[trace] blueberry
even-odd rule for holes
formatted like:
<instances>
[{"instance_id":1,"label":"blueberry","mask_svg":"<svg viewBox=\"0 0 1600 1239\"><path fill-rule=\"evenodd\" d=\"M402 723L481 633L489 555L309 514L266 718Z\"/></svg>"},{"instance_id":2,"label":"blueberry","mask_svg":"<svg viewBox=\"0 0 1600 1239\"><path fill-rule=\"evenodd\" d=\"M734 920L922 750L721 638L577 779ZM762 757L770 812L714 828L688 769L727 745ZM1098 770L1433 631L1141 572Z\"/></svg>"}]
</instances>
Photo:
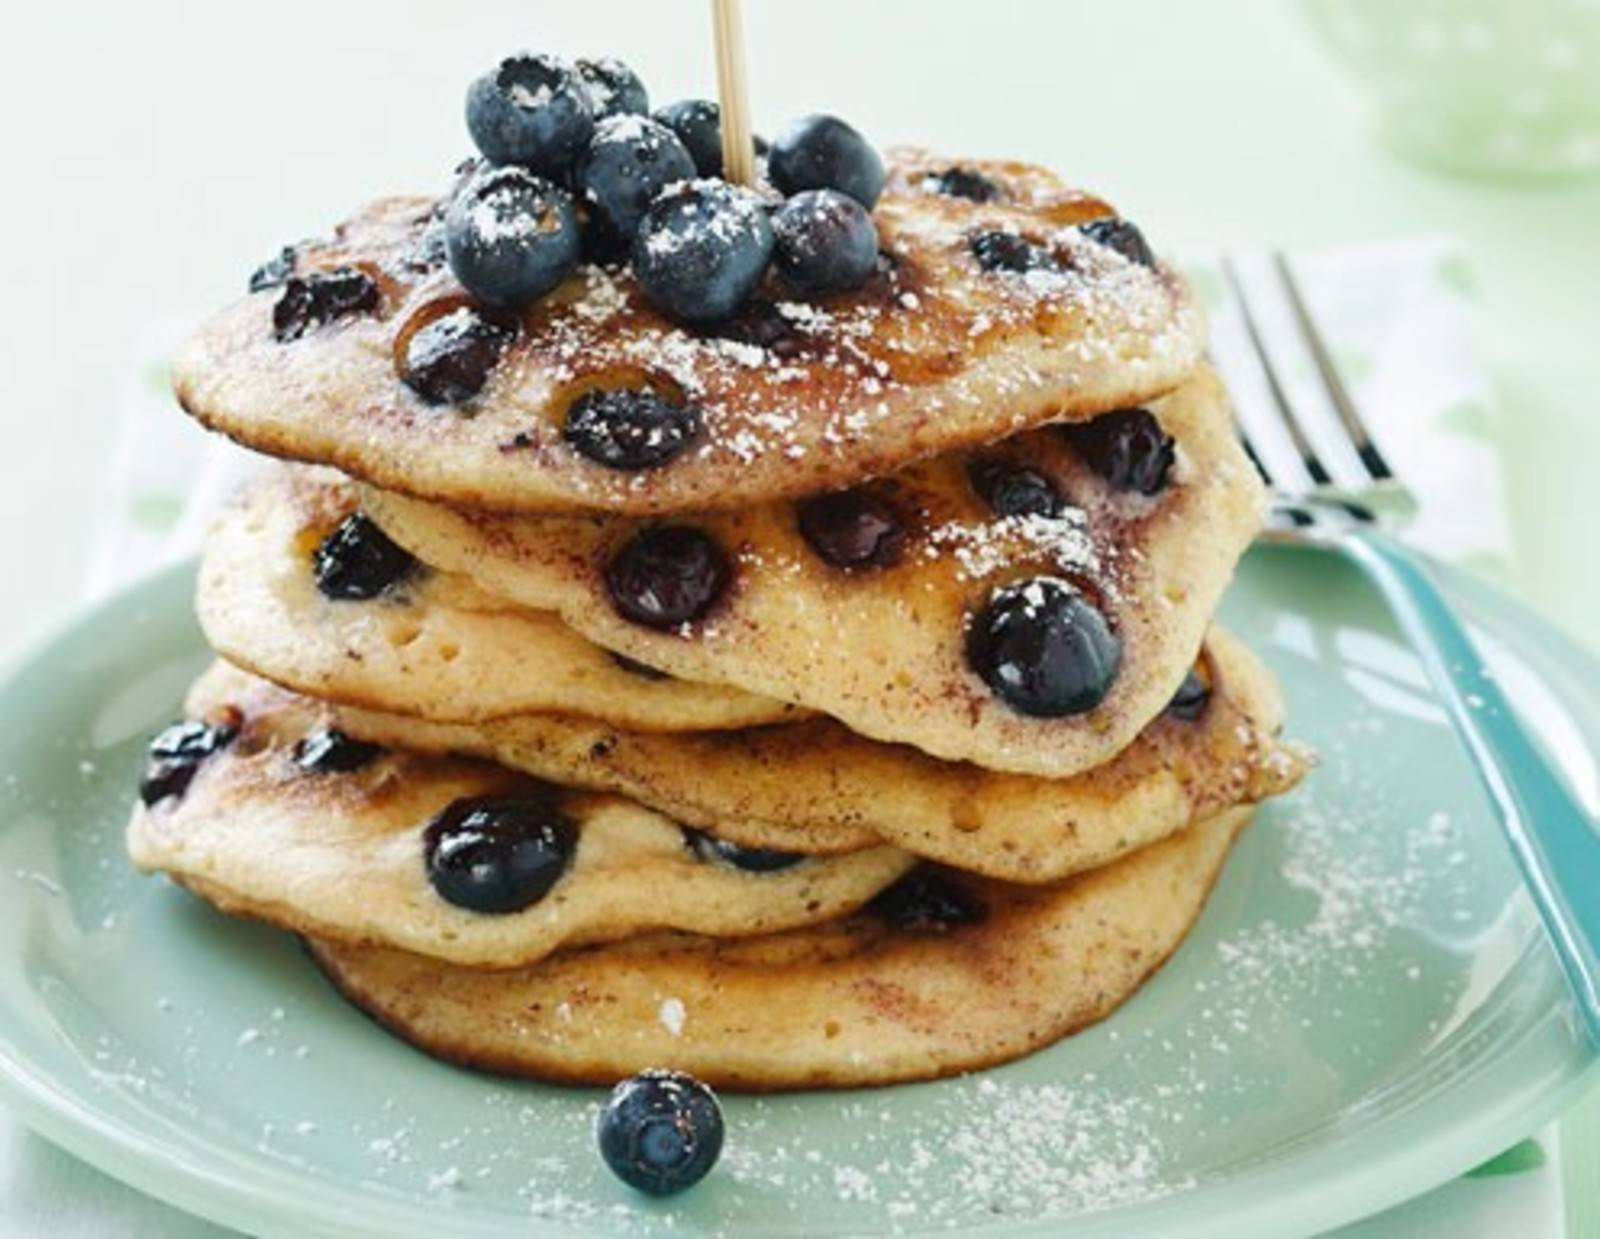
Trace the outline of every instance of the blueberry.
<instances>
[{"instance_id":1,"label":"blueberry","mask_svg":"<svg viewBox=\"0 0 1600 1239\"><path fill-rule=\"evenodd\" d=\"M685 99L657 109L653 114L654 118L674 131L693 158L699 176L705 178L720 178L724 174L719 105L714 101L703 99ZM769 144L756 134L753 138L755 153L760 158L768 153Z\"/></svg>"},{"instance_id":2,"label":"blueberry","mask_svg":"<svg viewBox=\"0 0 1600 1239\"><path fill-rule=\"evenodd\" d=\"M1167 706L1167 713L1184 721L1195 721L1203 714L1212 696L1211 686L1192 668Z\"/></svg>"},{"instance_id":3,"label":"blueberry","mask_svg":"<svg viewBox=\"0 0 1600 1239\"><path fill-rule=\"evenodd\" d=\"M607 1166L626 1184L649 1195L668 1196L694 1185L708 1173L720 1155L724 1137L724 1123L718 1100L709 1087L684 1073L650 1069L616 1085L597 1123L598 1148Z\"/></svg>"},{"instance_id":4,"label":"blueberry","mask_svg":"<svg viewBox=\"0 0 1600 1239\"><path fill-rule=\"evenodd\" d=\"M647 528L622 546L605 567L605 579L616 611L628 620L655 629L672 629L701 618L721 596L732 573L725 554L707 534L696 528L679 524Z\"/></svg>"},{"instance_id":5,"label":"blueberry","mask_svg":"<svg viewBox=\"0 0 1600 1239\"><path fill-rule=\"evenodd\" d=\"M612 651L608 651L611 660L621 669L643 680L657 682L668 680L672 678L669 674L647 664L622 654Z\"/></svg>"},{"instance_id":6,"label":"blueberry","mask_svg":"<svg viewBox=\"0 0 1600 1239\"><path fill-rule=\"evenodd\" d=\"M759 296L747 301L733 317L714 325L714 335L761 348L782 359L792 359L806 352L810 338L770 300Z\"/></svg>"},{"instance_id":7,"label":"blueberry","mask_svg":"<svg viewBox=\"0 0 1600 1239\"><path fill-rule=\"evenodd\" d=\"M867 909L898 930L913 932L938 932L983 920L987 910L981 900L949 873L932 867L918 867L883 890L868 903Z\"/></svg>"},{"instance_id":8,"label":"blueberry","mask_svg":"<svg viewBox=\"0 0 1600 1239\"><path fill-rule=\"evenodd\" d=\"M427 224L418 236L415 246L404 261L408 270L420 273L430 273L444 266L448 261L445 227L441 208L439 215Z\"/></svg>"},{"instance_id":9,"label":"blueberry","mask_svg":"<svg viewBox=\"0 0 1600 1239\"><path fill-rule=\"evenodd\" d=\"M551 180L561 183L594 131L594 99L579 72L562 59L546 54L520 54L506 59L471 84L466 98L466 122L474 143L492 164L520 164Z\"/></svg>"},{"instance_id":10,"label":"blueberry","mask_svg":"<svg viewBox=\"0 0 1600 1239\"><path fill-rule=\"evenodd\" d=\"M201 764L208 758L231 743L238 733L238 726L225 722L211 723L191 720L172 724L157 735L149 745L147 763L139 785L140 798L146 806L152 806L169 797L181 797L187 789Z\"/></svg>"},{"instance_id":11,"label":"blueberry","mask_svg":"<svg viewBox=\"0 0 1600 1239\"><path fill-rule=\"evenodd\" d=\"M298 768L308 773L350 773L360 769L374 761L382 751L378 745L354 739L338 729L329 727L320 729L307 735L297 742L293 751L293 759Z\"/></svg>"},{"instance_id":12,"label":"blueberry","mask_svg":"<svg viewBox=\"0 0 1600 1239\"><path fill-rule=\"evenodd\" d=\"M878 253L878 235L869 211L853 198L834 190L811 190L791 196L773 215L772 224L775 240L774 263L786 283L802 295L811 296L857 289L875 269Z\"/></svg>"},{"instance_id":13,"label":"blueberry","mask_svg":"<svg viewBox=\"0 0 1600 1239\"><path fill-rule=\"evenodd\" d=\"M1039 717L1060 717L1084 713L1098 705L1108 693L1121 664L1121 644L1101 611L1070 583L1056 578L1038 576L996 589L983 611L972 619L966 648L969 663L1000 699L1022 714Z\"/></svg>"},{"instance_id":14,"label":"blueberry","mask_svg":"<svg viewBox=\"0 0 1600 1239\"><path fill-rule=\"evenodd\" d=\"M677 403L652 390L596 389L584 393L568 409L563 433L568 444L585 457L611 469L635 471L656 467L677 456L699 434L700 415L695 406Z\"/></svg>"},{"instance_id":15,"label":"blueberry","mask_svg":"<svg viewBox=\"0 0 1600 1239\"><path fill-rule=\"evenodd\" d=\"M1132 262L1148 267L1153 267L1155 262L1154 256L1140 229L1130 221L1116 217L1108 217L1087 222L1079 226L1080 230L1093 241L1117 251Z\"/></svg>"},{"instance_id":16,"label":"blueberry","mask_svg":"<svg viewBox=\"0 0 1600 1239\"><path fill-rule=\"evenodd\" d=\"M844 569L880 568L893 565L902 557L907 538L904 522L893 504L882 495L867 488L813 497L800 504L798 511L798 527L805 540L825 563Z\"/></svg>"},{"instance_id":17,"label":"blueberry","mask_svg":"<svg viewBox=\"0 0 1600 1239\"><path fill-rule=\"evenodd\" d=\"M509 322L492 320L470 306L462 306L427 323L408 335L399 368L402 380L428 404L451 404L464 402L479 394L516 330Z\"/></svg>"},{"instance_id":18,"label":"blueberry","mask_svg":"<svg viewBox=\"0 0 1600 1239\"><path fill-rule=\"evenodd\" d=\"M1054 518L1060 515L1064 505L1060 491L1051 479L1031 467L1007 461L995 460L980 460L971 467L969 474L974 489L999 517L1037 517Z\"/></svg>"},{"instance_id":19,"label":"blueberry","mask_svg":"<svg viewBox=\"0 0 1600 1239\"><path fill-rule=\"evenodd\" d=\"M980 266L987 271L1002 271L1022 273L1038 269L1055 269L1058 265L1046 249L1013 232L998 230L981 232L972 238L970 247Z\"/></svg>"},{"instance_id":20,"label":"blueberry","mask_svg":"<svg viewBox=\"0 0 1600 1239\"><path fill-rule=\"evenodd\" d=\"M1119 410L1100 415L1087 422L1064 425L1061 433L1088 467L1117 491L1135 491L1148 497L1158 493L1166 486L1175 455L1175 443L1148 410L1140 408Z\"/></svg>"},{"instance_id":21,"label":"blueberry","mask_svg":"<svg viewBox=\"0 0 1600 1239\"><path fill-rule=\"evenodd\" d=\"M279 253L257 268L251 275L248 282L248 291L252 293L281 286L294 274L297 261L297 248L293 246L283 246Z\"/></svg>"},{"instance_id":22,"label":"blueberry","mask_svg":"<svg viewBox=\"0 0 1600 1239\"><path fill-rule=\"evenodd\" d=\"M291 275L285 280L281 294L273 309L274 336L279 342L297 340L312 328L355 313L374 311L380 303L380 290L372 278L356 268L346 266L323 272L315 272L305 276Z\"/></svg>"},{"instance_id":23,"label":"blueberry","mask_svg":"<svg viewBox=\"0 0 1600 1239\"><path fill-rule=\"evenodd\" d=\"M923 181L923 187L930 191L979 203L987 203L999 196L999 187L993 181L974 170L958 167L952 167L939 172L928 174Z\"/></svg>"},{"instance_id":24,"label":"blueberry","mask_svg":"<svg viewBox=\"0 0 1600 1239\"><path fill-rule=\"evenodd\" d=\"M327 597L337 600L366 600L378 597L412 572L416 566L414 558L395 543L363 513L356 512L345 518L339 526L320 543L313 555L313 574L318 589Z\"/></svg>"},{"instance_id":25,"label":"blueberry","mask_svg":"<svg viewBox=\"0 0 1600 1239\"><path fill-rule=\"evenodd\" d=\"M492 168L473 178L452 200L446 212L446 247L452 271L468 290L490 306L520 306L550 291L576 267L580 256L580 232L571 200L565 191L519 167Z\"/></svg>"},{"instance_id":26,"label":"blueberry","mask_svg":"<svg viewBox=\"0 0 1600 1239\"><path fill-rule=\"evenodd\" d=\"M579 59L574 67L588 89L594 118L599 121L611 116L623 114L644 114L649 112L648 93L641 79L628 65L616 58L604 57L596 59Z\"/></svg>"},{"instance_id":27,"label":"blueberry","mask_svg":"<svg viewBox=\"0 0 1600 1239\"><path fill-rule=\"evenodd\" d=\"M692 158L700 177L721 177L723 170L719 105L713 101L702 99L685 99L657 109L654 118L674 131Z\"/></svg>"},{"instance_id":28,"label":"blueberry","mask_svg":"<svg viewBox=\"0 0 1600 1239\"><path fill-rule=\"evenodd\" d=\"M806 859L805 854L774 849L745 847L702 831L685 828L685 836L689 847L700 860L707 862L720 862L748 872L761 873L777 872L794 867Z\"/></svg>"},{"instance_id":29,"label":"blueberry","mask_svg":"<svg viewBox=\"0 0 1600 1239\"><path fill-rule=\"evenodd\" d=\"M769 174L774 185L787 196L809 189L831 188L846 194L870 209L876 202L885 182L885 168L877 151L850 124L830 115L810 115L794 122L773 142L769 155Z\"/></svg>"},{"instance_id":30,"label":"blueberry","mask_svg":"<svg viewBox=\"0 0 1600 1239\"><path fill-rule=\"evenodd\" d=\"M578 841L578 830L549 798L541 796L464 798L454 801L428 824L423 837L424 861L429 881L446 902L473 911L500 915L520 911L544 897L568 868Z\"/></svg>"},{"instance_id":31,"label":"blueberry","mask_svg":"<svg viewBox=\"0 0 1600 1239\"><path fill-rule=\"evenodd\" d=\"M612 236L622 239L632 238L650 203L666 185L695 178L695 164L673 130L645 116L628 114L611 117L600 122L577 168L577 183L591 211L603 221Z\"/></svg>"},{"instance_id":32,"label":"blueberry","mask_svg":"<svg viewBox=\"0 0 1600 1239\"><path fill-rule=\"evenodd\" d=\"M684 322L705 323L726 319L737 310L759 283L772 253L774 241L771 226L760 199L747 189L712 180L697 180L668 189L653 202L642 221L632 247L633 270L646 297L661 311Z\"/></svg>"}]
</instances>

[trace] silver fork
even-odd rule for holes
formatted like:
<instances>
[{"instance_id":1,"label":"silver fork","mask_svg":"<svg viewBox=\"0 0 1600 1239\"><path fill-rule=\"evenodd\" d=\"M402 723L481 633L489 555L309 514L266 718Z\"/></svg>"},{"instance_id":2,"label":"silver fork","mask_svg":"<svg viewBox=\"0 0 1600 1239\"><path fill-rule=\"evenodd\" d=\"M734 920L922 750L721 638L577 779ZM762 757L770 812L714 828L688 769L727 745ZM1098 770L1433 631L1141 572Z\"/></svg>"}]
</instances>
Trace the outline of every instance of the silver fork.
<instances>
[{"instance_id":1,"label":"silver fork","mask_svg":"<svg viewBox=\"0 0 1600 1239\"><path fill-rule=\"evenodd\" d=\"M1232 390L1242 440L1275 496L1267 535L1271 540L1340 554L1360 568L1382 594L1416 653L1479 775L1574 996L1581 1021L1594 1047L1600 1041L1600 832L1554 767L1532 740L1421 559L1387 530L1402 525L1416 504L1363 424L1285 254L1223 259L1224 295L1213 325L1212 355Z\"/></svg>"}]
</instances>

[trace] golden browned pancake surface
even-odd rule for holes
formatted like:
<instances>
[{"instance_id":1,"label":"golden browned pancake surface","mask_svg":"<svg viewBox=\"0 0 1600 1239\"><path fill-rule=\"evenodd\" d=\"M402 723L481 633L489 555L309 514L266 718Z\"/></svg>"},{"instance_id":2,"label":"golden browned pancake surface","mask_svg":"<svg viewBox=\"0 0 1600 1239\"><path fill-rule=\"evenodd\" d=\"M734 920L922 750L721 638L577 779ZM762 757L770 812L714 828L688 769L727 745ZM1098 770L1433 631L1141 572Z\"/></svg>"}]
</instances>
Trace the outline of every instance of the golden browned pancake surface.
<instances>
[{"instance_id":1,"label":"golden browned pancake surface","mask_svg":"<svg viewBox=\"0 0 1600 1239\"><path fill-rule=\"evenodd\" d=\"M488 590L536 608L550 608L591 640L687 679L726 684L821 711L871 739L907 743L943 759L1045 777L1067 777L1111 759L1168 703L1198 653L1207 625L1240 556L1260 526L1261 482L1236 440L1222 385L1208 370L1152 408L1178 445L1170 483L1155 496L1112 489L1054 429L1034 431L985 450L924 461L872 486L897 513L906 541L896 563L845 570L827 564L799 531L796 507L787 503L673 519L709 537L729 562L729 583L702 618L662 632L624 617L607 587L607 566L652 523L625 517L515 518L466 513L372 488L363 490L363 505L387 532L428 564L467 575ZM1122 645L1121 666L1104 700L1087 712L1060 718L1027 717L999 698L968 664L967 625L998 587L1036 576L1063 578L1099 600ZM1057 517L996 517L972 485L973 467L992 460L1023 463L1053 480L1070 505Z\"/></svg>"},{"instance_id":2,"label":"golden browned pancake surface","mask_svg":"<svg viewBox=\"0 0 1600 1239\"><path fill-rule=\"evenodd\" d=\"M464 505L511 511L609 510L642 513L725 507L844 486L924 456L999 437L1046 421L1072 419L1149 400L1180 383L1202 356L1203 323L1180 279L1166 268L1144 266L1089 238L1075 225L1113 214L1107 205L1028 165L979 161L967 166L993 179L998 196L981 203L936 192L928 175L950 164L918 152L892 154L890 182L874 213L886 261L863 289L814 301L795 300L771 286L731 323L708 333L673 323L647 307L630 272L587 266L521 313L519 333L482 391L461 408L425 405L397 376L395 356L410 331L464 304L464 292L438 254L436 203L420 196L380 200L296 256L299 273L355 266L377 279L380 305L280 343L272 332L277 289L252 294L207 323L184 346L175 362L175 387L183 406L203 423L263 452L338 467L390 489ZM567 407L595 387L653 388L696 407L703 429L687 449L659 468L630 472L605 468L574 451L562 437ZM972 254L971 237L985 230L1014 230L1052 253L1056 270L985 271Z\"/></svg>"},{"instance_id":3,"label":"golden browned pancake surface","mask_svg":"<svg viewBox=\"0 0 1600 1239\"><path fill-rule=\"evenodd\" d=\"M1231 806L1283 793L1300 778L1305 759L1277 739L1283 709L1271 673L1237 641L1213 629L1199 669L1210 681L1211 697L1197 719L1162 715L1108 763L1067 779L1051 780L938 761L909 747L865 740L828 719L728 732L681 734L632 732L573 716L522 716L474 726L435 723L390 713L343 709L336 712L342 730L400 748L476 754L551 780L624 794L679 820L749 846L815 852L845 851L884 842L964 870L1008 881L1046 883L1106 862Z\"/></svg>"},{"instance_id":4,"label":"golden browned pancake surface","mask_svg":"<svg viewBox=\"0 0 1600 1239\"><path fill-rule=\"evenodd\" d=\"M223 514L207 541L197 588L197 611L209 643L226 658L286 687L321 698L452 721L485 719L528 712L574 712L634 729L724 729L796 718L805 711L724 685L704 685L626 668L609 652L587 641L549 612L530 610L489 594L461 576L425 570L414 571L376 599L327 598L313 582L314 550L358 505L353 485L329 469L277 466L258 475L244 499Z\"/></svg>"},{"instance_id":5,"label":"golden browned pancake surface","mask_svg":"<svg viewBox=\"0 0 1600 1239\"><path fill-rule=\"evenodd\" d=\"M853 911L912 865L909 855L885 846L834 857L808 857L773 872L750 872L694 848L680 826L627 800L556 789L489 763L389 751L350 773L310 773L296 761L296 743L333 722L327 709L220 664L197 684L188 701L191 717L228 717L240 730L230 745L206 761L183 796L136 808L128 833L129 852L140 868L164 872L225 910L301 932L347 942L384 944L464 965L505 968L530 963L567 944L617 939L664 927L711 935L753 935L827 920ZM576 843L565 871L545 895L520 911L494 915L462 908L442 899L427 877L423 835L431 820L460 798L533 797L554 805L576 830Z\"/></svg>"},{"instance_id":6,"label":"golden browned pancake surface","mask_svg":"<svg viewBox=\"0 0 1600 1239\"><path fill-rule=\"evenodd\" d=\"M720 1088L755 1091L875 1085L932 1078L997 1064L1037 1049L1116 1010L1177 947L1199 913L1234 838L1251 814L1242 808L1224 814L1104 868L1054 886L1020 887L956 876L979 919L941 930L898 928L873 915L738 943L672 935L562 953L526 970L493 974L458 968L401 952L312 942L312 954L339 990L386 1027L431 1053L466 1065L553 1081L606 1084L648 1067L680 1068Z\"/></svg>"}]
</instances>

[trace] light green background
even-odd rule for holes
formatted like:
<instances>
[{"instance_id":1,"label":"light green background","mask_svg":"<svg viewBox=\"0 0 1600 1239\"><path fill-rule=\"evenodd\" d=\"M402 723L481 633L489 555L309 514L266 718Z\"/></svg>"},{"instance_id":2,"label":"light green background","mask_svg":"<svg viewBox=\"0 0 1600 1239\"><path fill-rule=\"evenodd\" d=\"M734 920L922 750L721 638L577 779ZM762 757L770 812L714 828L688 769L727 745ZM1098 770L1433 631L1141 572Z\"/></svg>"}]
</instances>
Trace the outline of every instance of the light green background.
<instances>
[{"instance_id":1,"label":"light green background","mask_svg":"<svg viewBox=\"0 0 1600 1239\"><path fill-rule=\"evenodd\" d=\"M73 609L105 475L124 373L150 332L195 319L237 288L253 262L379 190L436 186L465 144L457 110L464 81L499 50L525 44L619 53L640 66L662 98L706 90L713 79L701 0L563 3L284 3L262 6L157 2L131 6L32 6L10 17L0 92L11 191L0 199L0 338L8 392L0 408L0 543L8 585L0 615L0 653ZM1371 141L1360 92L1324 54L1288 0L1123 0L990 3L751 0L747 20L758 127L819 106L856 118L878 141L923 140L947 150L1040 159L1108 195L1163 247L1323 243L1446 230L1464 239L1483 288L1486 354L1497 386L1521 594L1594 646L1600 646L1596 551L1600 454L1600 183L1523 188L1442 177L1396 162ZM1600 1104L1566 1124L1575 1236L1600 1235ZM41 1189L54 1156L8 1132L0 1136L0 1216ZM128 1235L158 1233L130 1213Z\"/></svg>"}]
</instances>

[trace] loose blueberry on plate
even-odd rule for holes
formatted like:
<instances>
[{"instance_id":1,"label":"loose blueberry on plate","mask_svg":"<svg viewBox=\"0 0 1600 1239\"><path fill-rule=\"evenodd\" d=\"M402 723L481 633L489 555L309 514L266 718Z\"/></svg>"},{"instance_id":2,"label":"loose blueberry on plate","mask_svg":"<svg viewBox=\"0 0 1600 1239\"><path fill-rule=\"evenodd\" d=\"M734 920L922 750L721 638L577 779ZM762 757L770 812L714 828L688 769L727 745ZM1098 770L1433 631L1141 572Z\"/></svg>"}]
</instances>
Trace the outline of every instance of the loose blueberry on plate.
<instances>
[{"instance_id":1,"label":"loose blueberry on plate","mask_svg":"<svg viewBox=\"0 0 1600 1239\"><path fill-rule=\"evenodd\" d=\"M297 249L293 246L283 246L279 253L257 268L251 275L248 282L248 291L253 293L283 285L294 273L297 261Z\"/></svg>"},{"instance_id":2,"label":"loose blueberry on plate","mask_svg":"<svg viewBox=\"0 0 1600 1239\"><path fill-rule=\"evenodd\" d=\"M937 932L977 922L986 914L986 907L970 890L944 870L920 866L883 890L868 903L867 910L898 930L914 932Z\"/></svg>"},{"instance_id":3,"label":"loose blueberry on plate","mask_svg":"<svg viewBox=\"0 0 1600 1239\"><path fill-rule=\"evenodd\" d=\"M1212 687L1192 668L1167 706L1167 713L1183 721L1195 721L1202 715L1212 696Z\"/></svg>"},{"instance_id":4,"label":"loose blueberry on plate","mask_svg":"<svg viewBox=\"0 0 1600 1239\"><path fill-rule=\"evenodd\" d=\"M1016 233L1002 230L993 230L980 233L972 238L970 245L973 255L984 270L1023 273L1038 269L1055 269L1058 265L1048 251Z\"/></svg>"},{"instance_id":5,"label":"loose blueberry on plate","mask_svg":"<svg viewBox=\"0 0 1600 1239\"><path fill-rule=\"evenodd\" d=\"M238 733L237 727L228 723L190 720L172 724L156 736L149 745L147 763L139 785L140 798L146 806L152 806L169 797L181 797L188 788L200 766L205 760L231 743Z\"/></svg>"},{"instance_id":6,"label":"loose blueberry on plate","mask_svg":"<svg viewBox=\"0 0 1600 1239\"><path fill-rule=\"evenodd\" d=\"M993 181L974 170L958 167L952 167L936 173L931 173L924 178L923 185L926 189L952 197L958 197L979 203L989 202L998 196L999 188Z\"/></svg>"},{"instance_id":7,"label":"loose blueberry on plate","mask_svg":"<svg viewBox=\"0 0 1600 1239\"><path fill-rule=\"evenodd\" d=\"M1140 229L1130 221L1115 216L1087 222L1079 226L1080 230L1093 241L1117 251L1132 262L1148 267L1154 267L1155 258Z\"/></svg>"},{"instance_id":8,"label":"loose blueberry on plate","mask_svg":"<svg viewBox=\"0 0 1600 1239\"><path fill-rule=\"evenodd\" d=\"M684 99L657 109L653 114L654 119L667 126L675 132L693 158L699 176L703 178L720 178L723 174L723 163L719 105L714 101L703 99ZM757 134L753 139L756 156L766 155L769 144Z\"/></svg>"},{"instance_id":9,"label":"loose blueberry on plate","mask_svg":"<svg viewBox=\"0 0 1600 1239\"><path fill-rule=\"evenodd\" d=\"M602 119L576 169L576 183L592 213L599 217L615 238L632 238L649 204L666 185L695 178L695 163L673 130L645 116L628 114Z\"/></svg>"},{"instance_id":10,"label":"loose blueberry on plate","mask_svg":"<svg viewBox=\"0 0 1600 1239\"><path fill-rule=\"evenodd\" d=\"M648 92L643 82L628 65L616 58L604 57L593 59L579 59L574 67L589 91L593 115L597 121L616 115L627 114L644 114L649 112Z\"/></svg>"},{"instance_id":11,"label":"loose blueberry on plate","mask_svg":"<svg viewBox=\"0 0 1600 1239\"><path fill-rule=\"evenodd\" d=\"M305 276L291 275L285 280L281 294L273 309L274 337L281 342L289 342L300 338L310 329L352 314L376 310L380 301L380 291L374 280L365 273L352 267L342 267L329 271L312 273Z\"/></svg>"},{"instance_id":12,"label":"loose blueberry on plate","mask_svg":"<svg viewBox=\"0 0 1600 1239\"><path fill-rule=\"evenodd\" d=\"M745 847L703 831L684 828L685 837L690 848L699 859L706 862L720 862L748 872L759 873L777 872L794 867L806 859L805 854L775 849Z\"/></svg>"},{"instance_id":13,"label":"loose blueberry on plate","mask_svg":"<svg viewBox=\"0 0 1600 1239\"><path fill-rule=\"evenodd\" d=\"M858 489L813 497L801 503L797 513L799 531L823 562L842 569L882 568L895 564L903 553L907 538L904 522L893 504L884 496L870 489Z\"/></svg>"},{"instance_id":14,"label":"loose blueberry on plate","mask_svg":"<svg viewBox=\"0 0 1600 1239\"><path fill-rule=\"evenodd\" d=\"M801 118L787 127L771 145L768 163L770 179L787 196L806 190L829 188L847 194L869 209L876 203L886 179L885 167L876 149L853 127L835 116L817 114Z\"/></svg>"},{"instance_id":15,"label":"loose blueberry on plate","mask_svg":"<svg viewBox=\"0 0 1600 1239\"><path fill-rule=\"evenodd\" d=\"M466 101L466 121L470 134L483 155L494 164L520 164L545 177L559 182L588 142L594 130L594 103L588 86L575 68L555 56L523 54L509 57L470 85Z\"/></svg>"},{"instance_id":16,"label":"loose blueberry on plate","mask_svg":"<svg viewBox=\"0 0 1600 1239\"><path fill-rule=\"evenodd\" d=\"M415 559L393 541L364 513L356 512L346 517L337 528L324 539L313 554L313 576L318 589L327 597L337 600L368 600L379 596L410 574L416 567Z\"/></svg>"},{"instance_id":17,"label":"loose blueberry on plate","mask_svg":"<svg viewBox=\"0 0 1600 1239\"><path fill-rule=\"evenodd\" d=\"M1068 442L1090 468L1116 490L1137 492L1152 497L1165 487L1175 456L1175 443L1150 412L1142 408L1119 410L1103 414L1087 422L1063 426L1063 432Z\"/></svg>"},{"instance_id":18,"label":"loose blueberry on plate","mask_svg":"<svg viewBox=\"0 0 1600 1239\"><path fill-rule=\"evenodd\" d=\"M297 742L293 751L294 762L299 769L308 773L351 773L364 767L377 758L382 751L378 745L358 740L335 728L327 727L308 734Z\"/></svg>"},{"instance_id":19,"label":"loose blueberry on plate","mask_svg":"<svg viewBox=\"0 0 1600 1239\"><path fill-rule=\"evenodd\" d=\"M972 619L967 637L968 662L999 698L1023 715L1054 718L1080 714L1095 708L1107 695L1121 665L1121 643L1100 610L1070 583L1054 577L1036 577L998 588L982 611Z\"/></svg>"},{"instance_id":20,"label":"loose blueberry on plate","mask_svg":"<svg viewBox=\"0 0 1600 1239\"><path fill-rule=\"evenodd\" d=\"M720 1155L724 1137L724 1122L717 1098L709 1087L685 1073L650 1069L618 1084L600 1115L597 1126L597 1140L603 1160L622 1182L649 1195L668 1196L694 1185L708 1173Z\"/></svg>"},{"instance_id":21,"label":"loose blueberry on plate","mask_svg":"<svg viewBox=\"0 0 1600 1239\"><path fill-rule=\"evenodd\" d=\"M492 306L519 306L551 290L576 267L580 256L580 232L569 194L521 167L499 167L480 173L459 191L449 204L445 219L447 254L454 274L471 293Z\"/></svg>"},{"instance_id":22,"label":"loose blueberry on plate","mask_svg":"<svg viewBox=\"0 0 1600 1239\"><path fill-rule=\"evenodd\" d=\"M695 406L678 403L652 390L595 389L582 394L568 409L564 429L565 441L584 457L611 469L636 471L660 466L679 454L700 432L700 416Z\"/></svg>"},{"instance_id":23,"label":"loose blueberry on plate","mask_svg":"<svg viewBox=\"0 0 1600 1239\"><path fill-rule=\"evenodd\" d=\"M672 187L656 198L642 220L632 246L632 265L643 293L657 308L674 318L691 323L713 323L734 314L758 284L771 257L774 241L771 226L760 199L748 190L716 180L699 180Z\"/></svg>"},{"instance_id":24,"label":"loose blueberry on plate","mask_svg":"<svg viewBox=\"0 0 1600 1239\"><path fill-rule=\"evenodd\" d=\"M786 283L805 297L857 289L875 269L878 253L878 235L870 213L859 202L837 190L804 191L786 200L772 216L775 267Z\"/></svg>"},{"instance_id":25,"label":"loose blueberry on plate","mask_svg":"<svg viewBox=\"0 0 1600 1239\"><path fill-rule=\"evenodd\" d=\"M1013 462L997 460L980 460L972 466L969 476L975 491L999 517L1035 517L1054 518L1060 515L1064 506L1060 491L1052 480L1034 468Z\"/></svg>"},{"instance_id":26,"label":"loose blueberry on plate","mask_svg":"<svg viewBox=\"0 0 1600 1239\"><path fill-rule=\"evenodd\" d=\"M492 320L470 306L462 306L428 322L407 337L399 368L402 380L428 404L457 404L478 395L516 331L509 322Z\"/></svg>"},{"instance_id":27,"label":"loose blueberry on plate","mask_svg":"<svg viewBox=\"0 0 1600 1239\"><path fill-rule=\"evenodd\" d=\"M439 895L454 906L487 914L508 914L523 910L545 896L566 871L577 845L578 830L550 799L540 796L467 798L456 800L429 823L423 837L424 862L429 880Z\"/></svg>"},{"instance_id":28,"label":"loose blueberry on plate","mask_svg":"<svg viewBox=\"0 0 1600 1239\"><path fill-rule=\"evenodd\" d=\"M667 630L702 618L721 596L732 574L727 558L715 542L699 528L681 525L665 525L648 528L634 536L612 557L604 572L612 603L621 617L647 627Z\"/></svg>"}]
</instances>

